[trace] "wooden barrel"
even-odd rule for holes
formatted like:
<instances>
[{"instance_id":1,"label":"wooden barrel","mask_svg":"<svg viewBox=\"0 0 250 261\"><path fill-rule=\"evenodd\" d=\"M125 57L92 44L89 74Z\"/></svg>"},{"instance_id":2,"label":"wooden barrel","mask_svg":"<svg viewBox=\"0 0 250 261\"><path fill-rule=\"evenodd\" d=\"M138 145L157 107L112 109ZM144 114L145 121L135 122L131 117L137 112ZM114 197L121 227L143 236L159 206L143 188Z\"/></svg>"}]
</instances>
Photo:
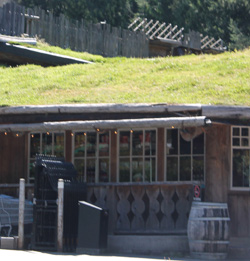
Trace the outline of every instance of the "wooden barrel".
<instances>
[{"instance_id":1,"label":"wooden barrel","mask_svg":"<svg viewBox=\"0 0 250 261\"><path fill-rule=\"evenodd\" d=\"M227 257L227 253L229 244L229 223L230 221L227 204L225 203L219 203L197 202L193 201L189 217L188 226L188 234L189 246L191 255L195 258L208 259L224 259Z\"/></svg>"}]
</instances>

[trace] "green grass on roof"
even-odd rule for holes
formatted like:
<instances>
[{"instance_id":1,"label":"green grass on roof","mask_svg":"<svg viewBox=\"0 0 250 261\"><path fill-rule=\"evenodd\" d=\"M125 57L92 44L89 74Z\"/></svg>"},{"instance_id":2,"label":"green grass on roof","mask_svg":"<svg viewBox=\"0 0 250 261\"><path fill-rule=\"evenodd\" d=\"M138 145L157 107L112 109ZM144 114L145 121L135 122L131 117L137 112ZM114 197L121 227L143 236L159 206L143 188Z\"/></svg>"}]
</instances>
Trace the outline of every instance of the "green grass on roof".
<instances>
[{"instance_id":1,"label":"green grass on roof","mask_svg":"<svg viewBox=\"0 0 250 261\"><path fill-rule=\"evenodd\" d=\"M236 105L250 105L250 49L239 52L229 52L217 55L193 55L178 57L170 57L147 59L123 58L124 57L108 58L65 50L39 43L38 48L95 62L91 64L59 66L46 68L34 65L11 67L0 66L0 104L9 106L20 105L64 104L81 103L162 103L177 104L190 103Z\"/></svg>"}]
</instances>

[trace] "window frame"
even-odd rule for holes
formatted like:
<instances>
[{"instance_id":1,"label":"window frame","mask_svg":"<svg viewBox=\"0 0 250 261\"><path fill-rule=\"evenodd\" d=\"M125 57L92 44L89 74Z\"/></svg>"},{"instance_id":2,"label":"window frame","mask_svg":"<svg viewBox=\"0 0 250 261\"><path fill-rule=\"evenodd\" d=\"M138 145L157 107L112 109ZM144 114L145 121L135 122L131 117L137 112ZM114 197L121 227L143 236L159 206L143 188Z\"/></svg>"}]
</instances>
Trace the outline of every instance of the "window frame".
<instances>
[{"instance_id":1,"label":"window frame","mask_svg":"<svg viewBox=\"0 0 250 261\"><path fill-rule=\"evenodd\" d=\"M245 187L233 186L233 150L236 149L243 150L248 149L250 153L250 128L249 126L239 125L232 125L230 131L231 131L230 136L230 146L231 144L230 156L231 162L230 167L231 169L230 174L231 172L230 179L230 190L235 191L250 191L250 184L249 182L249 187ZM242 128L247 128L248 130L248 146L242 146L242 144L238 145L240 146L234 145L233 144L233 139L234 135L233 134L233 129L235 128L239 128L240 132L239 138L241 144L241 138L246 136L242 136Z\"/></svg>"},{"instance_id":2,"label":"window frame","mask_svg":"<svg viewBox=\"0 0 250 261\"><path fill-rule=\"evenodd\" d=\"M34 160L35 163L35 158L32 158L30 154L31 152L31 135L39 134L40 136L40 153L38 154L42 154L43 135L44 134L52 134L52 153L50 154L44 154L47 155L54 155L54 135L57 134L63 134L64 139L63 150L63 157L65 157L66 149L66 136L65 131L56 131L46 132L41 131L37 132L32 132L28 133L28 167L27 165L28 171L27 170L28 176L28 183L33 183L35 178L31 177L30 176L30 168L31 160Z\"/></svg>"},{"instance_id":3,"label":"window frame","mask_svg":"<svg viewBox=\"0 0 250 261\"><path fill-rule=\"evenodd\" d=\"M110 182L111 178L111 132L110 130L104 131L109 134L109 144L108 142L109 148L109 155L107 156L99 156L99 149L96 149L95 154L95 156L88 156L87 154L87 150L85 150L84 155L85 156L79 157L75 157L74 153L75 149L75 137L76 133L83 133L84 136L86 132L85 146L86 148L87 141L87 137L88 133L95 133L96 135L96 139L97 143L96 144L96 148L98 148L99 142L99 137L102 132L96 131L82 130L78 131L78 130L72 132L72 161L75 166L75 159L79 160L83 159L84 161L84 171L83 182L87 182L87 164L86 163L88 159L92 159L95 160L95 182L88 182L90 184L102 183L105 184L109 182ZM102 159L108 159L109 161L108 166L109 170L108 177L108 181L106 182L100 182L99 179L99 160Z\"/></svg>"},{"instance_id":4,"label":"window frame","mask_svg":"<svg viewBox=\"0 0 250 261\"><path fill-rule=\"evenodd\" d=\"M194 154L193 151L193 141L195 137L191 139L191 143L190 148L191 151L190 154L181 154L180 141L180 135L181 137L180 130L182 129L178 128L168 127L164 129L164 182L166 182L170 184L199 184L203 185L205 184L206 176L206 134L207 133L203 132L204 138L204 142L203 146L204 153L202 154ZM167 157L169 156L167 153L167 131L172 129L177 130L178 130L178 154L171 156L170 154L170 158L172 157L176 157L178 161L178 180L170 181L172 180L167 180ZM180 180L180 157L190 156L191 160L191 179L189 180ZM204 174L203 172L204 179L202 180L194 180L193 177L193 158L199 156L203 156L204 168Z\"/></svg>"},{"instance_id":5,"label":"window frame","mask_svg":"<svg viewBox=\"0 0 250 261\"><path fill-rule=\"evenodd\" d=\"M117 162L117 174L116 179L118 183L122 184L131 183L131 184L138 183L152 183L157 182L158 178L157 174L157 170L158 164L157 165L158 159L158 129L156 128L133 128L133 130L132 130L128 128L125 128L117 130ZM145 132L148 131L155 131L155 155L151 156L147 155L145 155ZM133 155L132 150L133 152L133 140L131 137L133 133L138 131L142 131L144 139L143 140L143 151L142 155ZM130 134L130 149L129 156L121 156L120 158L120 133L122 132L129 132ZM120 159L122 158L129 158L130 166L130 171L129 176L130 180L126 182L124 182L120 181ZM133 181L133 165L132 163L134 158L137 158L142 159L143 163L143 180L141 181ZM145 159L147 159L148 158L154 158L155 160L155 181L152 181L152 176L150 176L150 181L145 181Z\"/></svg>"}]
</instances>

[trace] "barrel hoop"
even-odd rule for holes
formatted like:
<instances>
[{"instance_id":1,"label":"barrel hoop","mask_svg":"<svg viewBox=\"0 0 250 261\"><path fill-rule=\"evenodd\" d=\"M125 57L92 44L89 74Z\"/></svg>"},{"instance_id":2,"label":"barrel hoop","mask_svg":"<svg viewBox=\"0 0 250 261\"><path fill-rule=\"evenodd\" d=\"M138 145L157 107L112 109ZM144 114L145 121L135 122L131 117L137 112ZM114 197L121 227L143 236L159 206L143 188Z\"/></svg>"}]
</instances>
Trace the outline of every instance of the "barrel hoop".
<instances>
[{"instance_id":1,"label":"barrel hoop","mask_svg":"<svg viewBox=\"0 0 250 261\"><path fill-rule=\"evenodd\" d=\"M206 209L215 209L213 208L218 209L228 209L228 206L226 205L199 205L193 204L192 206L193 208Z\"/></svg>"},{"instance_id":2,"label":"barrel hoop","mask_svg":"<svg viewBox=\"0 0 250 261\"><path fill-rule=\"evenodd\" d=\"M207 259L225 259L227 257L227 253L218 253L202 252L191 252L191 255L196 258L200 258L201 260L201 257L204 261L205 257Z\"/></svg>"},{"instance_id":3,"label":"barrel hoop","mask_svg":"<svg viewBox=\"0 0 250 261\"><path fill-rule=\"evenodd\" d=\"M191 243L195 243L193 242L198 243L204 244L202 243L211 244L228 244L231 242L229 241L224 241L218 240L219 241L206 240L197 240L189 239L190 244Z\"/></svg>"},{"instance_id":4,"label":"barrel hoop","mask_svg":"<svg viewBox=\"0 0 250 261\"><path fill-rule=\"evenodd\" d=\"M228 217L200 217L198 218L189 218L189 220L194 221L230 221L230 218Z\"/></svg>"}]
</instances>

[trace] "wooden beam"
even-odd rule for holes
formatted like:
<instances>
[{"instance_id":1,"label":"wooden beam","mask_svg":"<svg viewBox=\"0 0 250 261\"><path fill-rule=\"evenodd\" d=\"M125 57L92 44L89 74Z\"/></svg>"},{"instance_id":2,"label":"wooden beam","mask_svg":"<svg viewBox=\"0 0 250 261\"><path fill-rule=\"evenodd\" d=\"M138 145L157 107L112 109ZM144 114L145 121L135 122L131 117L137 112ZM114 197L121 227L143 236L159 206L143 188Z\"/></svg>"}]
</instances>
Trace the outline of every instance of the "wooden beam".
<instances>
[{"instance_id":1,"label":"wooden beam","mask_svg":"<svg viewBox=\"0 0 250 261\"><path fill-rule=\"evenodd\" d=\"M78 113L156 113L190 111L201 111L201 104L187 104L179 105L157 104L149 104L139 103L137 104L79 104L69 105L65 104L59 105L29 105L25 106L5 107L0 107L0 115L11 115L34 114L54 114L71 113L69 114Z\"/></svg>"},{"instance_id":2,"label":"wooden beam","mask_svg":"<svg viewBox=\"0 0 250 261\"><path fill-rule=\"evenodd\" d=\"M250 117L250 107L242 106L212 106L206 105L208 106L202 106L202 115L207 115L205 116L209 117L224 119L249 119Z\"/></svg>"},{"instance_id":3,"label":"wooden beam","mask_svg":"<svg viewBox=\"0 0 250 261\"><path fill-rule=\"evenodd\" d=\"M162 118L154 118L134 119L112 120L104 120L82 121L75 121L53 122L34 123L24 124L4 124L0 125L0 131L7 132L36 132L40 131L47 132L51 131L84 130L112 129L133 128L148 128L152 127L155 128L166 127L181 128L198 126L202 126L212 123L206 117L202 116L198 116L196 117L184 117Z\"/></svg>"}]
</instances>

